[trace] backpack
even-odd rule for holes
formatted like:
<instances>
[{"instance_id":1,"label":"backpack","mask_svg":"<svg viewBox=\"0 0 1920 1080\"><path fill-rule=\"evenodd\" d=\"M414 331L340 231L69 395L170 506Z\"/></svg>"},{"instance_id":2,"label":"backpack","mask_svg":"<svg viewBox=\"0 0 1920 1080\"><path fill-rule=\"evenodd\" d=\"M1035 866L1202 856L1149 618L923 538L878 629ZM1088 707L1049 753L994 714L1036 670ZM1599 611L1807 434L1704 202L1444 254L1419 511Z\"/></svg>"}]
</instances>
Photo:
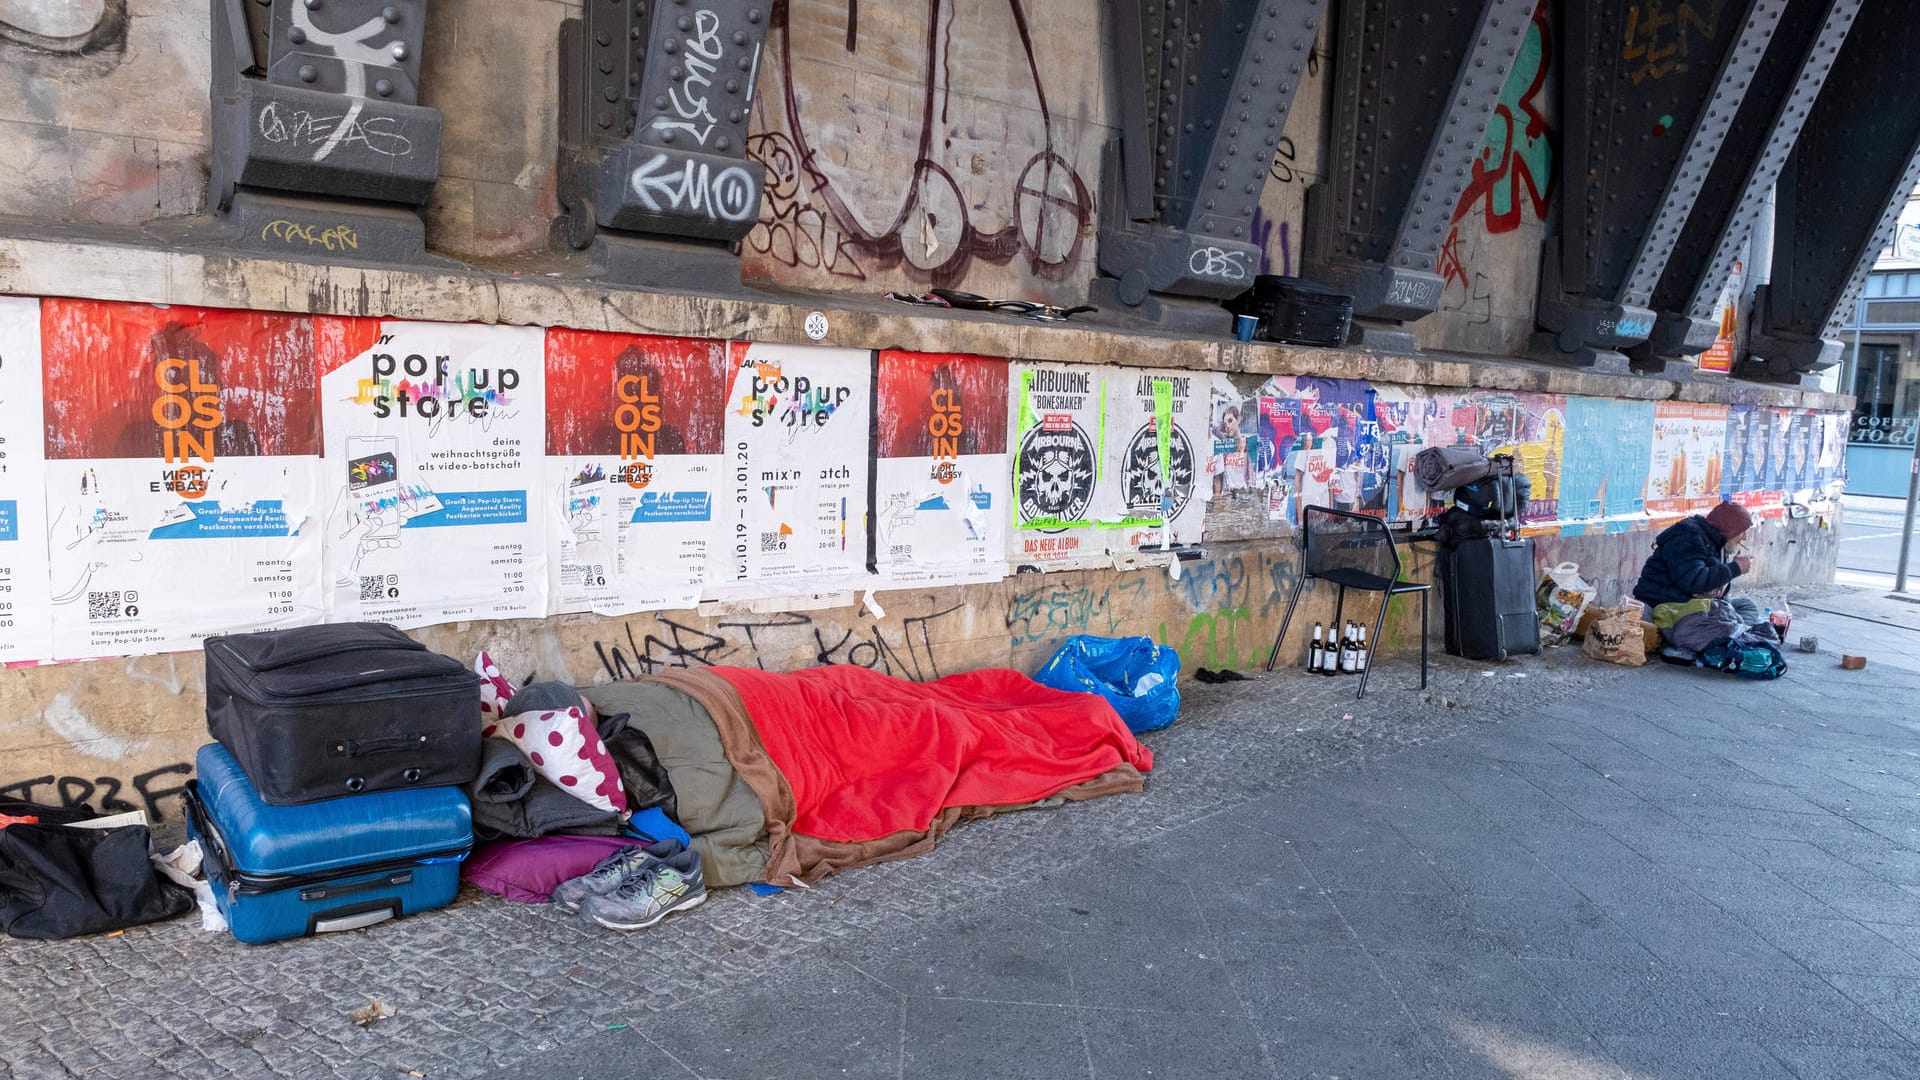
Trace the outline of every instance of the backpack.
<instances>
[{"instance_id":1,"label":"backpack","mask_svg":"<svg viewBox=\"0 0 1920 1080\"><path fill-rule=\"evenodd\" d=\"M1763 641L1745 640L1723 637L1710 642L1700 653L1696 663L1749 679L1768 680L1780 678L1787 671L1787 663L1777 647Z\"/></svg>"}]
</instances>

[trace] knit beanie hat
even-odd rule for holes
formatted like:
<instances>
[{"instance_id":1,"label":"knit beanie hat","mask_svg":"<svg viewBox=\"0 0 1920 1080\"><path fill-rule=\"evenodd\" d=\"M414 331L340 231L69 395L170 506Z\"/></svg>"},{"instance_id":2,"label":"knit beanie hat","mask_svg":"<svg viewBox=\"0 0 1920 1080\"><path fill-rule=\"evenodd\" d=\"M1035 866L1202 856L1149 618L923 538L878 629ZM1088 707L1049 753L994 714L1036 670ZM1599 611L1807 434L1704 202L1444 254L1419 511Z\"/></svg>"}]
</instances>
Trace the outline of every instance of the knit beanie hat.
<instances>
[{"instance_id":1,"label":"knit beanie hat","mask_svg":"<svg viewBox=\"0 0 1920 1080\"><path fill-rule=\"evenodd\" d=\"M1722 501L1713 508L1706 516L1706 520L1725 538L1731 538L1748 530L1753 524L1752 516L1745 508L1734 502Z\"/></svg>"},{"instance_id":2,"label":"knit beanie hat","mask_svg":"<svg viewBox=\"0 0 1920 1080\"><path fill-rule=\"evenodd\" d=\"M556 681L532 683L516 691L506 704L505 715L511 716L531 712L561 711L570 708L580 708L592 716L591 706L586 704L578 690L569 684Z\"/></svg>"}]
</instances>

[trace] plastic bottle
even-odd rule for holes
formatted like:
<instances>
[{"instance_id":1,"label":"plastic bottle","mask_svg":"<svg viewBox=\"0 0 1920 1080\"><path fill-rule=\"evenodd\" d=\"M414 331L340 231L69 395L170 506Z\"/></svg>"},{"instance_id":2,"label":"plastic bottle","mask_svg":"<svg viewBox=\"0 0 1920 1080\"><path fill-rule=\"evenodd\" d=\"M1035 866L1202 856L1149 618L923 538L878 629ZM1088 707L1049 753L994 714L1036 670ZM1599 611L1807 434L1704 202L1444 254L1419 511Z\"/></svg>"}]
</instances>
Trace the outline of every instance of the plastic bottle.
<instances>
[{"instance_id":1,"label":"plastic bottle","mask_svg":"<svg viewBox=\"0 0 1920 1080\"><path fill-rule=\"evenodd\" d=\"M1788 606L1784 600L1779 610L1769 610L1769 623L1780 641L1785 642L1788 637L1792 615Z\"/></svg>"},{"instance_id":2,"label":"plastic bottle","mask_svg":"<svg viewBox=\"0 0 1920 1080\"><path fill-rule=\"evenodd\" d=\"M1313 630L1313 634L1308 653L1308 671L1316 673L1320 673L1323 663L1323 624L1316 623Z\"/></svg>"}]
</instances>

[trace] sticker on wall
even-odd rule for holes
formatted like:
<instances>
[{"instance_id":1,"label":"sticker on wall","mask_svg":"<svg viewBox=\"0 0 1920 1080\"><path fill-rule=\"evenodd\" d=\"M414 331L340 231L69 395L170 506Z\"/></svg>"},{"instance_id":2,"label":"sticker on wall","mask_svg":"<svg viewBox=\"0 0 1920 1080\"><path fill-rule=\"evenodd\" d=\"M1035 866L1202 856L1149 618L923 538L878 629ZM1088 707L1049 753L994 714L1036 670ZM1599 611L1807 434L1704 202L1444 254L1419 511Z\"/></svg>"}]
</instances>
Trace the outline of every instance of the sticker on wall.
<instances>
[{"instance_id":1,"label":"sticker on wall","mask_svg":"<svg viewBox=\"0 0 1920 1080\"><path fill-rule=\"evenodd\" d=\"M322 617L319 430L314 398L312 322L307 317L267 313L49 299L42 302L47 514L55 655L63 659L193 649L206 635L271 629L315 622Z\"/></svg>"},{"instance_id":2,"label":"sticker on wall","mask_svg":"<svg viewBox=\"0 0 1920 1080\"><path fill-rule=\"evenodd\" d=\"M48 659L52 656L45 484L40 329L40 303L36 299L0 296L0 664Z\"/></svg>"},{"instance_id":3,"label":"sticker on wall","mask_svg":"<svg viewBox=\"0 0 1920 1080\"><path fill-rule=\"evenodd\" d=\"M1230 380L1223 376L1215 380L1210 392L1211 412L1208 436L1210 454L1206 471L1210 488L1215 496L1252 487L1263 468L1260 455L1259 394L1243 394L1235 389Z\"/></svg>"},{"instance_id":4,"label":"sticker on wall","mask_svg":"<svg viewBox=\"0 0 1920 1080\"><path fill-rule=\"evenodd\" d=\"M886 582L960 583L998 580L1005 575L1008 519L1007 410L1008 365L1005 361L974 356L883 351L879 356L875 497L875 569Z\"/></svg>"},{"instance_id":5,"label":"sticker on wall","mask_svg":"<svg viewBox=\"0 0 1920 1080\"><path fill-rule=\"evenodd\" d=\"M1124 555L1172 544L1197 544L1202 540L1204 512L1213 491L1204 474L1211 449L1212 374L1204 372L1109 370L1111 388L1107 395L1113 426L1106 472L1117 489L1117 512L1100 514L1097 524L1111 531L1107 543L1112 554Z\"/></svg>"},{"instance_id":6,"label":"sticker on wall","mask_svg":"<svg viewBox=\"0 0 1920 1080\"><path fill-rule=\"evenodd\" d=\"M380 620L411 628L456 620L542 617L547 611L548 574L542 467L546 407L542 334L540 328L401 322L322 317L313 320L326 438L326 579L331 621Z\"/></svg>"},{"instance_id":7,"label":"sticker on wall","mask_svg":"<svg viewBox=\"0 0 1920 1080\"><path fill-rule=\"evenodd\" d=\"M546 331L546 469L549 578L553 611L612 614L695 605L707 580L715 534L716 494L723 473L723 430L728 388L728 350L724 341L578 331L555 327Z\"/></svg>"},{"instance_id":8,"label":"sticker on wall","mask_svg":"<svg viewBox=\"0 0 1920 1080\"><path fill-rule=\"evenodd\" d=\"M816 591L858 584L867 578L867 514L870 460L872 357L866 350L735 342L729 345L731 384L725 419L726 497L720 523L720 545L707 594L719 598L762 595L770 589L786 592Z\"/></svg>"},{"instance_id":9,"label":"sticker on wall","mask_svg":"<svg viewBox=\"0 0 1920 1080\"><path fill-rule=\"evenodd\" d=\"M1096 491L1104 472L1108 439L1106 397L1111 369L1086 366L1015 364L1010 373L1011 472L1014 527L1008 541L1009 561L1017 568L1055 569L1108 563L1105 547L1094 526Z\"/></svg>"}]
</instances>

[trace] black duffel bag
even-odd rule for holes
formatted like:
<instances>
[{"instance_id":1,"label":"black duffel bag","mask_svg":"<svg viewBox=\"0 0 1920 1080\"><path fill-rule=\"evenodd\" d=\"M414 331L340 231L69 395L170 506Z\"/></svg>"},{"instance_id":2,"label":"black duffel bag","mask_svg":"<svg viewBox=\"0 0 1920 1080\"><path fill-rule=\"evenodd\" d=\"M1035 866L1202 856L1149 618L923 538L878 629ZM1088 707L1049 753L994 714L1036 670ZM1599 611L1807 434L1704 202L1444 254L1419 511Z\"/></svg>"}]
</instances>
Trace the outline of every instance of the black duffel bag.
<instances>
[{"instance_id":1,"label":"black duffel bag","mask_svg":"<svg viewBox=\"0 0 1920 1080\"><path fill-rule=\"evenodd\" d=\"M15 938L60 939L117 930L182 915L194 906L192 894L157 876L149 858L151 839L146 825L125 825L107 829L76 828L66 823L96 817L90 810L42 806L14 799L0 798L0 816L18 820L0 829L0 930Z\"/></svg>"},{"instance_id":2,"label":"black duffel bag","mask_svg":"<svg viewBox=\"0 0 1920 1080\"><path fill-rule=\"evenodd\" d=\"M479 770L481 735L478 676L453 659L430 651L389 624L347 623L209 638L205 643L208 724L213 737L230 750L267 804L292 805L367 792L469 783Z\"/></svg>"}]
</instances>

